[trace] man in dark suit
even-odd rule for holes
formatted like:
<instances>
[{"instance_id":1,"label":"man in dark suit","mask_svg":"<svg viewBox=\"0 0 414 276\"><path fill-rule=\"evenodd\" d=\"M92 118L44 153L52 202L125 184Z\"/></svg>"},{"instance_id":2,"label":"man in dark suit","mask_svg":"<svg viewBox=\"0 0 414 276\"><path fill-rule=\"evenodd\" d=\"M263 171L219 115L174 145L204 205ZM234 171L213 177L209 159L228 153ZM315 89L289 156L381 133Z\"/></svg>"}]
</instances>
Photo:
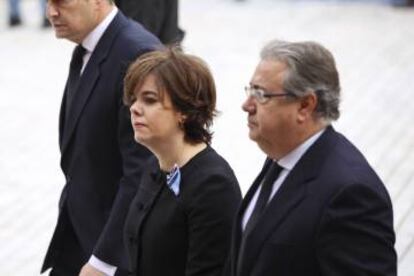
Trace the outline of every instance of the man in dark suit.
<instances>
[{"instance_id":1,"label":"man in dark suit","mask_svg":"<svg viewBox=\"0 0 414 276\"><path fill-rule=\"evenodd\" d=\"M47 15L53 26L57 37L67 39L78 44L74 51L61 107L59 131L59 141L61 152L61 166L67 182L61 194L58 222L42 268L42 272L52 267L51 275L105 275L122 274L122 268L126 268L125 251L122 240L123 224L130 202L135 194L137 183L141 174L141 167L149 155L148 151L134 141L129 112L122 102L123 86L123 78L129 63L141 54L152 50L161 45L158 39L137 23L128 19L108 0L49 0L47 8Z\"/></svg>"},{"instance_id":2,"label":"man in dark suit","mask_svg":"<svg viewBox=\"0 0 414 276\"><path fill-rule=\"evenodd\" d=\"M158 37L162 43L167 44L180 43L184 37L184 31L179 28L178 23L178 0L115 0L115 3L124 14L140 23L148 30Z\"/></svg>"},{"instance_id":3,"label":"man in dark suit","mask_svg":"<svg viewBox=\"0 0 414 276\"><path fill-rule=\"evenodd\" d=\"M246 91L248 97L242 108L248 115L249 136L268 157L261 172L245 196L234 225L230 258L225 276L261 276L276 275L280 276L345 275L396 275L396 255L394 247L395 240L391 200L382 182L359 151L343 136L333 129L331 122L339 117L340 84L335 62L330 52L322 46L313 42L293 43L273 40L261 51L261 59Z\"/></svg>"},{"instance_id":4,"label":"man in dark suit","mask_svg":"<svg viewBox=\"0 0 414 276\"><path fill-rule=\"evenodd\" d=\"M393 6L400 7L413 7L414 5L414 0L392 0L391 3Z\"/></svg>"}]
</instances>

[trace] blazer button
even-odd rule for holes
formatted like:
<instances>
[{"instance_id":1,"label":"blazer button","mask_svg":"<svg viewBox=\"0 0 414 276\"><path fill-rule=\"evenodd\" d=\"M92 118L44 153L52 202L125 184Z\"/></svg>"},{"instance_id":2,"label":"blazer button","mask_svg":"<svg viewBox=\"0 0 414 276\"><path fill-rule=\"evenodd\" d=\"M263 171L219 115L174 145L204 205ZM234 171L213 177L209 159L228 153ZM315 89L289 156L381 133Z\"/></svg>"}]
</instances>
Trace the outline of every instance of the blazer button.
<instances>
[{"instance_id":1,"label":"blazer button","mask_svg":"<svg viewBox=\"0 0 414 276\"><path fill-rule=\"evenodd\" d=\"M138 210L140 210L140 211L144 209L144 205L140 202L138 202L137 205Z\"/></svg>"}]
</instances>

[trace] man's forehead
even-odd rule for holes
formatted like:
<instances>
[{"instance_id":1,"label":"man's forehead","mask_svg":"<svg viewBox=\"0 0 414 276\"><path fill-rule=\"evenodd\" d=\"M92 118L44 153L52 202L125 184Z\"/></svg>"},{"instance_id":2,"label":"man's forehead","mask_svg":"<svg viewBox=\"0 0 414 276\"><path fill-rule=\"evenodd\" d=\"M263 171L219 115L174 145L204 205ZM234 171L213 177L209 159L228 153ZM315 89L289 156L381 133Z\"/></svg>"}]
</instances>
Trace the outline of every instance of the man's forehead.
<instances>
[{"instance_id":1,"label":"man's forehead","mask_svg":"<svg viewBox=\"0 0 414 276\"><path fill-rule=\"evenodd\" d=\"M47 3L59 6L68 6L76 3L83 2L91 2L91 0L47 0Z\"/></svg>"},{"instance_id":2,"label":"man's forehead","mask_svg":"<svg viewBox=\"0 0 414 276\"><path fill-rule=\"evenodd\" d=\"M282 62L278 61L270 60L262 60L258 64L254 73L252 77L252 82L260 82L267 81L278 82L282 80L287 68L286 64Z\"/></svg>"},{"instance_id":3,"label":"man's forehead","mask_svg":"<svg viewBox=\"0 0 414 276\"><path fill-rule=\"evenodd\" d=\"M260 69L259 68L264 71L279 72L283 71L287 69L287 66L285 62L279 60L271 59L262 59L257 66L257 69Z\"/></svg>"}]
</instances>

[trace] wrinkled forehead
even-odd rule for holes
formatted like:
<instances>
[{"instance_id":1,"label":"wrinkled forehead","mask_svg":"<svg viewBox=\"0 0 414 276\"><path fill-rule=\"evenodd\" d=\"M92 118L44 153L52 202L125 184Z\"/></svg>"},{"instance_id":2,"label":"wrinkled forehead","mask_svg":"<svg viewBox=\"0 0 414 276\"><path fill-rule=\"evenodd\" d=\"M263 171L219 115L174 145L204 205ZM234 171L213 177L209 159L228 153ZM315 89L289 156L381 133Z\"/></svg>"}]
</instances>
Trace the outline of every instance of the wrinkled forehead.
<instances>
[{"instance_id":1,"label":"wrinkled forehead","mask_svg":"<svg viewBox=\"0 0 414 276\"><path fill-rule=\"evenodd\" d=\"M265 59L260 61L256 67L250 83L252 85L262 86L260 87L266 86L272 85L271 86L277 85L278 86L282 86L287 73L288 73L288 69L287 65L283 62L269 59Z\"/></svg>"},{"instance_id":2,"label":"wrinkled forehead","mask_svg":"<svg viewBox=\"0 0 414 276\"><path fill-rule=\"evenodd\" d=\"M81 1L86 1L84 0L47 0L47 4L51 4L57 6L68 6L76 2Z\"/></svg>"},{"instance_id":3,"label":"wrinkled forehead","mask_svg":"<svg viewBox=\"0 0 414 276\"><path fill-rule=\"evenodd\" d=\"M99 2L105 2L112 3L112 0L47 0L47 4L50 5L52 5L58 7L63 7L61 8L67 7L71 7L77 4L88 4L95 5Z\"/></svg>"}]
</instances>

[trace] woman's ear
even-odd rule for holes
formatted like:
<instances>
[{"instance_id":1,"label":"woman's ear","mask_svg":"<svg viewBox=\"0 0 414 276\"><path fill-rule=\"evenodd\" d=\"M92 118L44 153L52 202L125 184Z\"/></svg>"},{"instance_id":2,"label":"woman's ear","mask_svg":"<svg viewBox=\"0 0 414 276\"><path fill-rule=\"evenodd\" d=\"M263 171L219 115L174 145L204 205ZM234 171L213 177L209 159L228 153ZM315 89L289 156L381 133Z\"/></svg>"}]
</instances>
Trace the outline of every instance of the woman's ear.
<instances>
[{"instance_id":1,"label":"woman's ear","mask_svg":"<svg viewBox=\"0 0 414 276\"><path fill-rule=\"evenodd\" d=\"M181 129L183 129L184 125L184 123L185 123L187 119L187 115L185 115L181 113L179 113L178 118L178 123Z\"/></svg>"}]
</instances>

